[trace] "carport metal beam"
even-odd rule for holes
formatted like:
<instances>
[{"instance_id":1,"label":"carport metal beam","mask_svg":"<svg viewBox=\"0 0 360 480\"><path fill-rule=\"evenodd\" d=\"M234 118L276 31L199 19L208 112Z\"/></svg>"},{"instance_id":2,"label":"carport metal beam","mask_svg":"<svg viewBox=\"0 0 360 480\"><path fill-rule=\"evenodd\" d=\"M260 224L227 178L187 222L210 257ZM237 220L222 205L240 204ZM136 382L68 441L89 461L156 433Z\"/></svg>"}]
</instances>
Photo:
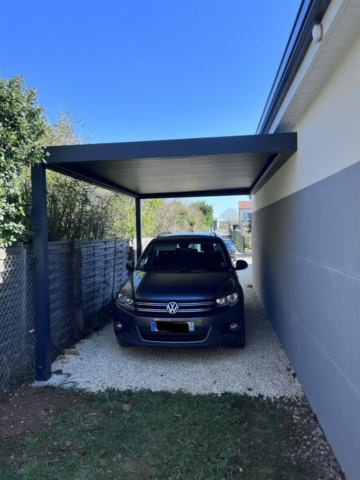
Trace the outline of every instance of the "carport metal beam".
<instances>
[{"instance_id":1,"label":"carport metal beam","mask_svg":"<svg viewBox=\"0 0 360 480\"><path fill-rule=\"evenodd\" d=\"M141 210L141 199L136 197L135 201L136 219L136 240L137 246L136 244L137 252L137 258L138 260L140 256L142 251L142 231Z\"/></svg>"},{"instance_id":2,"label":"carport metal beam","mask_svg":"<svg viewBox=\"0 0 360 480\"><path fill-rule=\"evenodd\" d=\"M153 194L146 194L140 195L140 199L165 198L183 198L192 197L221 196L244 195L249 195L250 193L249 189L239 188L241 189L233 189L211 190L190 191L184 192L170 192L172 193L165 192Z\"/></svg>"},{"instance_id":3,"label":"carport metal beam","mask_svg":"<svg viewBox=\"0 0 360 480\"><path fill-rule=\"evenodd\" d=\"M297 149L297 134L292 132L274 134L225 137L182 139L159 141L126 142L103 144L57 146L48 148L47 167L93 184L135 197L144 198L169 198L193 196L236 195L249 194L277 158L280 164L286 162Z\"/></svg>"},{"instance_id":4,"label":"carport metal beam","mask_svg":"<svg viewBox=\"0 0 360 480\"><path fill-rule=\"evenodd\" d=\"M51 345L50 322L49 278L48 244L47 208L46 181L46 167L43 162L32 167L32 185L33 235L34 274L35 278L34 287L35 321L35 333L36 337L35 348L35 358L36 380L45 381L51 377Z\"/></svg>"}]
</instances>

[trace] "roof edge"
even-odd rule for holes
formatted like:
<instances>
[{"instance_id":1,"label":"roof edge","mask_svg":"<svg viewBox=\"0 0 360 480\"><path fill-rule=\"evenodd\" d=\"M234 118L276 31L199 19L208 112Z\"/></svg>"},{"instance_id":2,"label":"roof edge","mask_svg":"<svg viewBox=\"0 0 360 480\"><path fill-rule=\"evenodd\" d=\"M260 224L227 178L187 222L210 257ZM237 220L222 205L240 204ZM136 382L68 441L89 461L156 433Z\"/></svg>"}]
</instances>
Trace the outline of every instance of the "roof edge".
<instances>
[{"instance_id":1,"label":"roof edge","mask_svg":"<svg viewBox=\"0 0 360 480\"><path fill-rule=\"evenodd\" d=\"M269 133L271 126L282 103L299 69L312 41L312 29L314 25L321 22L332 0L303 0L299 10L275 78L262 114L256 133L263 134Z\"/></svg>"}]
</instances>

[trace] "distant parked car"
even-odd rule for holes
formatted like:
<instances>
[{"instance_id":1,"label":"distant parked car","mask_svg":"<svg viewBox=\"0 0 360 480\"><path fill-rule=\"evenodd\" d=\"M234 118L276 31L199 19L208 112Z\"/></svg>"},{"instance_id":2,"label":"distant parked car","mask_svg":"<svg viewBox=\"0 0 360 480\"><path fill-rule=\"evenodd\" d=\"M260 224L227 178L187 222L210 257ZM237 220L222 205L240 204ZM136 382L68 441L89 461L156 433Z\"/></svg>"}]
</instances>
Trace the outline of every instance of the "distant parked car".
<instances>
[{"instance_id":1,"label":"distant parked car","mask_svg":"<svg viewBox=\"0 0 360 480\"><path fill-rule=\"evenodd\" d=\"M224 242L228 251L230 257L234 265L235 263L236 265L236 248L231 240L227 239L223 239Z\"/></svg>"},{"instance_id":2,"label":"distant parked car","mask_svg":"<svg viewBox=\"0 0 360 480\"><path fill-rule=\"evenodd\" d=\"M164 234L151 241L142 254L136 266L131 260L127 264L127 269L133 273L121 287L116 302L114 321L114 331L120 346L125 347L131 345L189 347L207 346L219 344L225 344L234 348L243 348L245 344L245 328L243 292L236 271L247 268L248 264L243 260L239 260L233 266L222 238L214 234Z\"/></svg>"}]
</instances>

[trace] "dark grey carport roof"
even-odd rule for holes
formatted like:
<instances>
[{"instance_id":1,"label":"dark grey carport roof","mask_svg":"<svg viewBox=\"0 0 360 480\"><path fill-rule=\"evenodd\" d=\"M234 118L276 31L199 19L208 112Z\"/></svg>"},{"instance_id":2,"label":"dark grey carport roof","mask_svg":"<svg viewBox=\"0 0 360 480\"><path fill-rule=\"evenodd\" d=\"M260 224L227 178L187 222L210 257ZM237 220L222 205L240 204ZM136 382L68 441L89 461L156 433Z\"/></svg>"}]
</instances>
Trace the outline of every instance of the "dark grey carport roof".
<instances>
[{"instance_id":1,"label":"dark grey carport roof","mask_svg":"<svg viewBox=\"0 0 360 480\"><path fill-rule=\"evenodd\" d=\"M297 133L285 133L283 134L272 134L226 137L175 140L135 142L49 147L47 162L49 168L95 184L141 198L248 194L253 193L283 165L297 149Z\"/></svg>"}]
</instances>

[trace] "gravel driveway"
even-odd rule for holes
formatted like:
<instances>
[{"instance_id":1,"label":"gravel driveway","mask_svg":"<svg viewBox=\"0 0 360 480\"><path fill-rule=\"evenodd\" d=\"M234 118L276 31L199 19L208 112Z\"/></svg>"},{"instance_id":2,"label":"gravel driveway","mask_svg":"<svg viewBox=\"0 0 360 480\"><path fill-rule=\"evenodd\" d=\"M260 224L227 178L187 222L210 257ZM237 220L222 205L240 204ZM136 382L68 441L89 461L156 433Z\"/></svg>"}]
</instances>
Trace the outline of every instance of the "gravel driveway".
<instances>
[{"instance_id":1,"label":"gravel driveway","mask_svg":"<svg viewBox=\"0 0 360 480\"><path fill-rule=\"evenodd\" d=\"M247 325L247 344L244 350L230 349L220 346L203 349L173 349L137 347L121 349L117 343L111 324L78 344L79 355L66 355L65 359L55 361L52 366L52 371L60 370L71 375L69 380L77 382L78 387L94 392L110 388L122 390L129 389L149 389L155 391L167 390L172 391L181 390L195 394L204 393L221 393L227 391L256 395L261 394L267 397L277 397L281 396L294 397L303 395L302 389L292 370L287 357L278 340L252 287L251 255L237 255L249 261L249 268L239 272L239 277L244 290L245 300L245 313Z\"/></svg>"}]
</instances>

